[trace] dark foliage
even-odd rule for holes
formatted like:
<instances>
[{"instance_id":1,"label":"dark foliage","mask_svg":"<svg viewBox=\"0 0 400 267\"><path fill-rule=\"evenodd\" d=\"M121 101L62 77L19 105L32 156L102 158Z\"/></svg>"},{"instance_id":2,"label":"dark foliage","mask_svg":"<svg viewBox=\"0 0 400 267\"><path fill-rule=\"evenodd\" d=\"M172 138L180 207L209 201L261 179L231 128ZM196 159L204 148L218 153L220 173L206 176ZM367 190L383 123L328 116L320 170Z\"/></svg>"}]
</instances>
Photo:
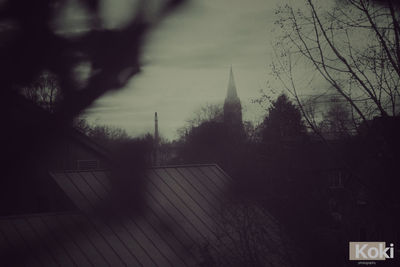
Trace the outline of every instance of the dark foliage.
<instances>
[{"instance_id":1,"label":"dark foliage","mask_svg":"<svg viewBox=\"0 0 400 267\"><path fill-rule=\"evenodd\" d=\"M268 110L268 116L266 116L263 123L263 127L262 134L263 142L272 143L278 143L285 140L292 138L296 138L302 136L305 132L305 127L302 120L302 116L300 111L288 98L285 94L281 94L275 101L273 101L271 106Z\"/></svg>"},{"instance_id":2,"label":"dark foliage","mask_svg":"<svg viewBox=\"0 0 400 267\"><path fill-rule=\"evenodd\" d=\"M2 163L2 175L0 183L3 203L11 203L2 205L2 213L50 211L48 205L43 205L47 196L40 193L42 200L31 200L38 198L29 194L37 191L37 185L41 184L49 169L52 152L66 145L59 140L70 136L72 120L95 100L107 91L122 88L131 77L140 71L140 54L146 35L163 17L167 15L183 1L165 1L154 16L148 16L147 1L139 1L130 21L123 27L112 29L105 28L101 21L99 0L91 0L78 2L86 12L88 23L80 34L59 31L55 22L66 7L66 1L56 1L46 0L40 1L12 0L0 2L0 70L2 74L0 78L0 87L1 101L0 110L6 130L1 131L0 137L3 142L2 151L6 158ZM41 102L37 97L43 87L40 83L44 73L50 73L56 81L58 95L63 96L57 99L57 104L48 109L51 113L45 112L39 106L28 104L20 94L21 88L28 88L35 103ZM84 83L80 83L76 70L83 64L89 67L89 74ZM139 159L136 166L145 167Z\"/></svg>"}]
</instances>

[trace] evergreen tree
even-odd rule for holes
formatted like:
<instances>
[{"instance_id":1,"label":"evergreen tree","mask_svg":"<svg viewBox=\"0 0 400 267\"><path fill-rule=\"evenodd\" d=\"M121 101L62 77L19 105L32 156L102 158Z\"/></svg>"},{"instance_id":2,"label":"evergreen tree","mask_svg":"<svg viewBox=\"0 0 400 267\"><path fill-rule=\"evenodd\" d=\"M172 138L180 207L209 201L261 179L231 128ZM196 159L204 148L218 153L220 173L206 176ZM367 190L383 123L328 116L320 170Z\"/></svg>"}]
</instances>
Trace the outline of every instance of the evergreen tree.
<instances>
[{"instance_id":1,"label":"evergreen tree","mask_svg":"<svg viewBox=\"0 0 400 267\"><path fill-rule=\"evenodd\" d=\"M305 131L305 127L302 118L300 110L293 104L285 94L281 94L275 101L273 101L271 106L268 110L268 114L265 118L263 123L262 138L263 142L271 143L272 142L280 142L286 140L291 140L304 135Z\"/></svg>"}]
</instances>

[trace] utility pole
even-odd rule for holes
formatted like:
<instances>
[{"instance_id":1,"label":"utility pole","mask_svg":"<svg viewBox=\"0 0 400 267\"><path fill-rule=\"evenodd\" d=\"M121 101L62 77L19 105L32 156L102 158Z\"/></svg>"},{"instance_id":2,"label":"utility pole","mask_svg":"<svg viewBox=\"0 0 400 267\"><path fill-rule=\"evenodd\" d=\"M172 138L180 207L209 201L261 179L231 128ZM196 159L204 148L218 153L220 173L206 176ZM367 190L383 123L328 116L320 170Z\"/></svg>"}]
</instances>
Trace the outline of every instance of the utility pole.
<instances>
[{"instance_id":1,"label":"utility pole","mask_svg":"<svg viewBox=\"0 0 400 267\"><path fill-rule=\"evenodd\" d=\"M158 119L157 112L155 112L155 123L154 138L153 155L153 165L156 166L158 165L158 158L159 140L158 123Z\"/></svg>"}]
</instances>

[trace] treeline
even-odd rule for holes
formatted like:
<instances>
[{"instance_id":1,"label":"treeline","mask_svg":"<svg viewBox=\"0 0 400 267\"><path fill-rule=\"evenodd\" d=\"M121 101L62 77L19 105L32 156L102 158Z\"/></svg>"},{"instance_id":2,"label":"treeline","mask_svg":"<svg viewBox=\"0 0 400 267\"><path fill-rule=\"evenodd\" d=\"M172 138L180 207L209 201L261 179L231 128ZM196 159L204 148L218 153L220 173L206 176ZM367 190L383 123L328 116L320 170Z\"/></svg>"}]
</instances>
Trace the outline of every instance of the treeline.
<instances>
[{"instance_id":1,"label":"treeline","mask_svg":"<svg viewBox=\"0 0 400 267\"><path fill-rule=\"evenodd\" d=\"M305 264L319 257L321 261L330 258L326 266L341 266L346 264L348 240L374 240L387 238L391 240L396 237L397 218L392 212L400 204L397 194L399 187L396 165L398 161L399 142L396 136L400 136L399 118L374 117L365 124L354 125L347 103L335 96L327 98L322 107L314 110L314 125L310 126L302 114L301 108L286 95L281 93L276 99L260 97L259 101L267 106L263 121L256 126L246 121L242 129L232 129L222 121L222 107L207 105L200 109L180 132L180 139L175 143L174 156L169 163L217 163L235 179L236 186L233 194L238 198L255 201L279 220L299 247L305 248L296 257ZM379 224L384 221L387 226L385 231L380 230Z\"/></svg>"}]
</instances>

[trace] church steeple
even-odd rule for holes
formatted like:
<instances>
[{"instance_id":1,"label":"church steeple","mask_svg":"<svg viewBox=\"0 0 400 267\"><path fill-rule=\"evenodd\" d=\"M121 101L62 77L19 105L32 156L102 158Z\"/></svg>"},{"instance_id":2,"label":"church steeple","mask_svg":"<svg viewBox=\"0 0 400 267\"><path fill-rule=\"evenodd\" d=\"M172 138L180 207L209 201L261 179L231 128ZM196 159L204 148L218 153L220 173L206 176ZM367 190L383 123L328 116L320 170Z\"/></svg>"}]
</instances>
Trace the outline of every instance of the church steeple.
<instances>
[{"instance_id":1,"label":"church steeple","mask_svg":"<svg viewBox=\"0 0 400 267\"><path fill-rule=\"evenodd\" d=\"M242 109L240 100L238 96L233 74L232 66L231 65L228 84L227 93L224 104L224 122L228 125L233 126L237 126L242 127Z\"/></svg>"},{"instance_id":2,"label":"church steeple","mask_svg":"<svg viewBox=\"0 0 400 267\"><path fill-rule=\"evenodd\" d=\"M236 87L234 79L233 71L231 65L230 70L230 72L228 86L227 94L225 102L226 101L232 100L236 100L238 99Z\"/></svg>"}]
</instances>

